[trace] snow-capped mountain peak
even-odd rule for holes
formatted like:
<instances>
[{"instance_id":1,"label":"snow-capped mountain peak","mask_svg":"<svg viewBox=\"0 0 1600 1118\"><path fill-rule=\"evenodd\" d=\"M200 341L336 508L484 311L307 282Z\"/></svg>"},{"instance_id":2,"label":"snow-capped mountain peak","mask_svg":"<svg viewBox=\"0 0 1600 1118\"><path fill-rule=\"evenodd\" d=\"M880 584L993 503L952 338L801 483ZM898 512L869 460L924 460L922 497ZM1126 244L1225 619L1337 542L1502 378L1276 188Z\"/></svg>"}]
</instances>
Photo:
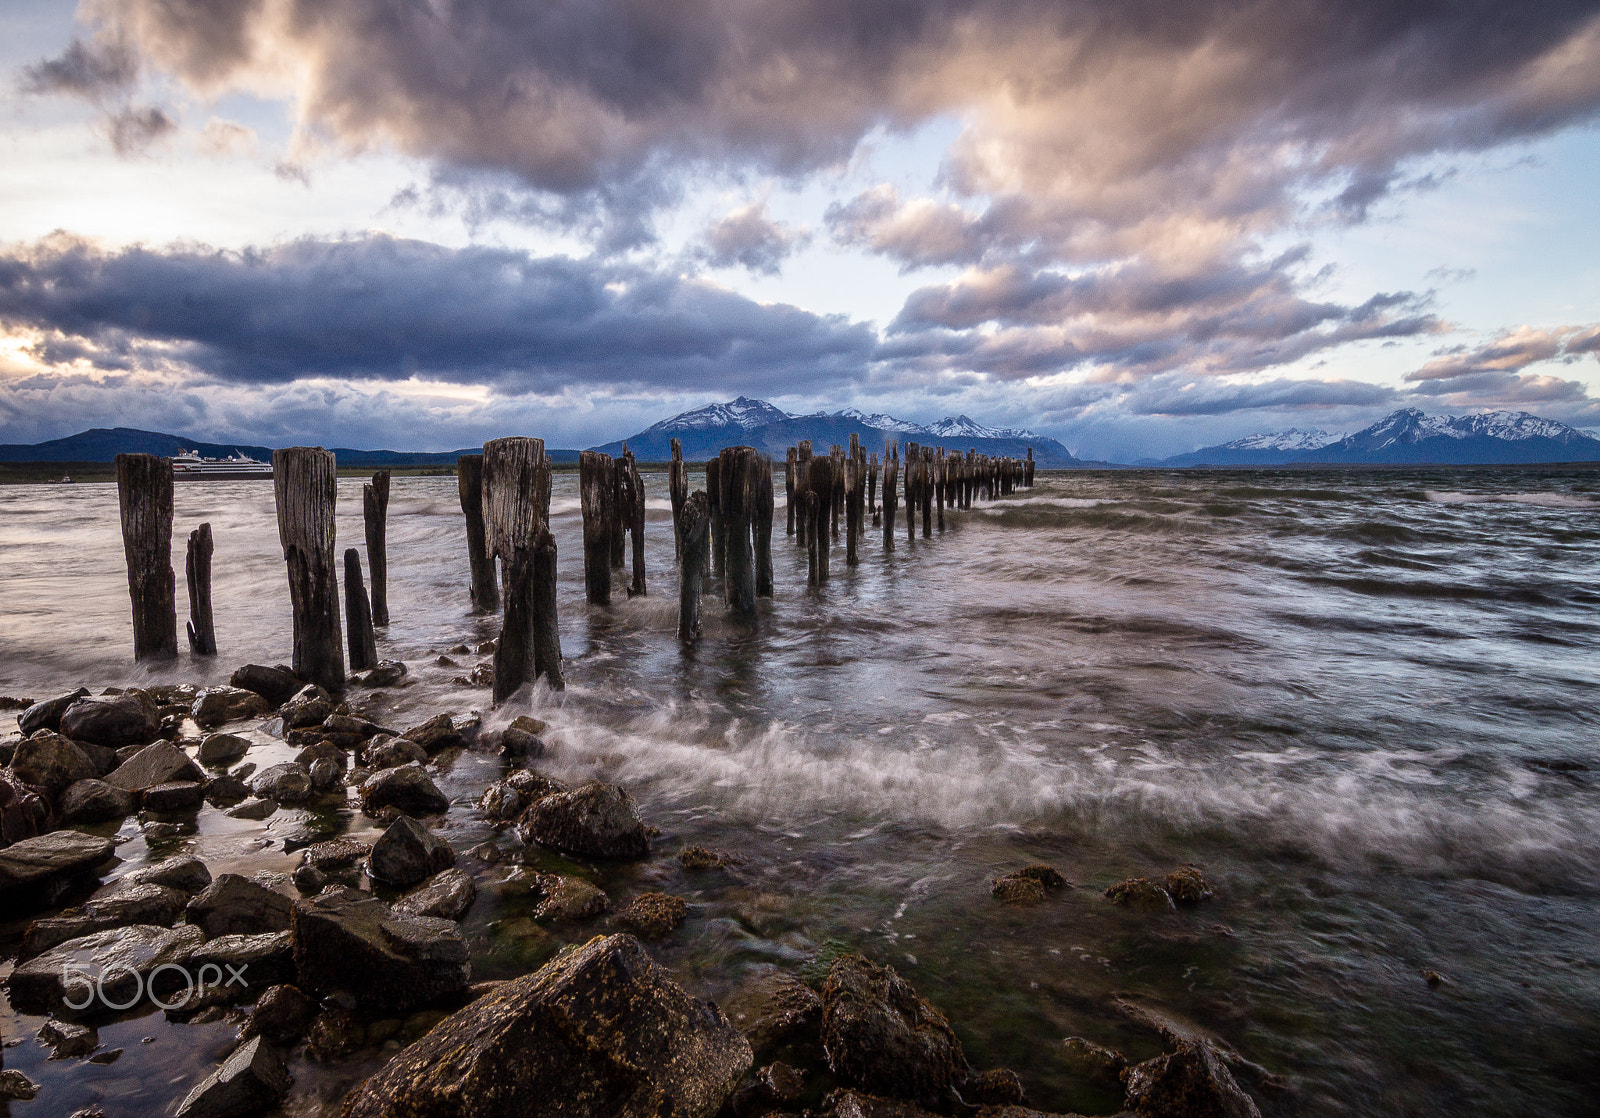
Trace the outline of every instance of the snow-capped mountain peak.
<instances>
[{"instance_id":1,"label":"snow-capped mountain peak","mask_svg":"<svg viewBox=\"0 0 1600 1118\"><path fill-rule=\"evenodd\" d=\"M1456 440L1479 437L1510 441L1543 438L1566 443L1583 437L1581 433L1565 424L1523 412L1498 411L1457 417L1447 415L1429 416L1417 408L1397 410L1373 425L1342 440L1340 445L1361 446L1370 450L1380 450L1388 446L1413 444L1429 438L1442 437Z\"/></svg>"},{"instance_id":2,"label":"snow-capped mountain peak","mask_svg":"<svg viewBox=\"0 0 1600 1118\"><path fill-rule=\"evenodd\" d=\"M708 404L665 420L648 429L661 432L702 430L730 427L751 430L769 423L795 418L766 401L752 399L741 396L730 402Z\"/></svg>"},{"instance_id":3,"label":"snow-capped mountain peak","mask_svg":"<svg viewBox=\"0 0 1600 1118\"><path fill-rule=\"evenodd\" d=\"M1279 451L1312 450L1337 442L1346 436L1342 433L1331 433L1321 429L1305 429L1291 428L1285 431L1244 437L1221 445L1221 449L1236 450L1275 450Z\"/></svg>"},{"instance_id":4,"label":"snow-capped mountain peak","mask_svg":"<svg viewBox=\"0 0 1600 1118\"><path fill-rule=\"evenodd\" d=\"M1021 438L1038 438L1035 434L1025 429L998 429L985 426L963 414L955 417L947 417L929 425L926 429L926 433L941 438L996 438L1000 439Z\"/></svg>"}]
</instances>

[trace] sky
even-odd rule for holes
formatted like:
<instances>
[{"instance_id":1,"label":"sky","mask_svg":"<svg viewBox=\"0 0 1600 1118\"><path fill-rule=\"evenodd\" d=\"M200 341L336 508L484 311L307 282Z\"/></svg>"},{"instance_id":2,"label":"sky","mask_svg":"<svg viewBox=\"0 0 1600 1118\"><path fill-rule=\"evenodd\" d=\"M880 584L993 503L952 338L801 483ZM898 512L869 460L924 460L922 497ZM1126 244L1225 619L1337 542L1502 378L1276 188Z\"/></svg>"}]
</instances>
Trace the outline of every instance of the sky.
<instances>
[{"instance_id":1,"label":"sky","mask_svg":"<svg viewBox=\"0 0 1600 1118\"><path fill-rule=\"evenodd\" d=\"M1351 432L1402 406L1455 415L1506 408L1600 428L1600 7L1570 2L1223 0L396 0L5 0L0 23L0 442L34 442L97 426L133 426L220 441L445 451L516 433L568 448L611 441L701 403L751 395L798 413L854 406L925 423L953 413L1054 436L1082 457L1131 462L1288 427Z\"/></svg>"}]
</instances>

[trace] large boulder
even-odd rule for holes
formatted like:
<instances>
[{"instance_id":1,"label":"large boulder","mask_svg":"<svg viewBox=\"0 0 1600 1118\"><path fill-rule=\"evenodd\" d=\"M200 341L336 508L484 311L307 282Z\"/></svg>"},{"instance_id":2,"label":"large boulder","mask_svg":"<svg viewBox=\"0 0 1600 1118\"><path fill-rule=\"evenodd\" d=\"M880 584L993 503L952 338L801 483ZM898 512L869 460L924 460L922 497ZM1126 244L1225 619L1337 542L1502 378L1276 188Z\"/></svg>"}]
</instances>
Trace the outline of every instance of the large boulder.
<instances>
[{"instance_id":1,"label":"large boulder","mask_svg":"<svg viewBox=\"0 0 1600 1118\"><path fill-rule=\"evenodd\" d=\"M469 950L453 922L398 914L382 901L344 886L332 885L315 898L294 904L292 938L299 988L308 993L346 997L367 1008L398 1012L465 989L470 981Z\"/></svg>"},{"instance_id":2,"label":"large boulder","mask_svg":"<svg viewBox=\"0 0 1600 1118\"><path fill-rule=\"evenodd\" d=\"M477 887L472 878L462 870L451 868L438 873L416 890L399 900L394 907L396 912L412 915L460 920L476 899Z\"/></svg>"},{"instance_id":3,"label":"large boulder","mask_svg":"<svg viewBox=\"0 0 1600 1118\"><path fill-rule=\"evenodd\" d=\"M137 925L106 930L66 942L16 967L5 985L13 1007L27 1014L58 1014L69 1011L88 1016L114 1012L137 1001L140 990L155 985L155 996L172 1001L185 984L181 967L204 938L200 929L186 926L171 929L153 925ZM152 983L145 980L164 965L173 963Z\"/></svg>"},{"instance_id":4,"label":"large boulder","mask_svg":"<svg viewBox=\"0 0 1600 1118\"><path fill-rule=\"evenodd\" d=\"M67 708L79 699L90 696L86 688L80 688L72 693L36 703L26 708L17 718L18 727L24 735L31 735L41 730L59 731L61 719Z\"/></svg>"},{"instance_id":5,"label":"large boulder","mask_svg":"<svg viewBox=\"0 0 1600 1118\"><path fill-rule=\"evenodd\" d=\"M261 665L247 664L236 670L230 678L229 683L231 687L252 691L259 695L274 707L282 706L306 685L288 669Z\"/></svg>"},{"instance_id":6,"label":"large boulder","mask_svg":"<svg viewBox=\"0 0 1600 1118\"><path fill-rule=\"evenodd\" d=\"M23 958L34 957L62 943L108 929L139 924L169 926L183 914L188 897L180 891L152 883L119 883L110 890L90 899L79 910L33 921L25 933L19 954Z\"/></svg>"},{"instance_id":7,"label":"large boulder","mask_svg":"<svg viewBox=\"0 0 1600 1118\"><path fill-rule=\"evenodd\" d=\"M376 772L362 784L359 791L363 809L371 814L389 806L409 815L426 815L443 813L448 810L449 801L425 771L417 766L409 764Z\"/></svg>"},{"instance_id":8,"label":"large boulder","mask_svg":"<svg viewBox=\"0 0 1600 1118\"><path fill-rule=\"evenodd\" d=\"M1238 1085L1220 1054L1207 1042L1180 1044L1178 1050L1128 1068L1124 1074L1128 1108L1144 1118L1260 1118L1259 1110L1252 1099Z\"/></svg>"},{"instance_id":9,"label":"large boulder","mask_svg":"<svg viewBox=\"0 0 1600 1118\"><path fill-rule=\"evenodd\" d=\"M943 1108L953 1088L967 1077L969 1068L961 1045L945 1017L921 997L890 967L880 966L853 952L835 960L823 989L822 1041L829 1068L843 1080L871 1092L912 1100L928 1107Z\"/></svg>"},{"instance_id":10,"label":"large boulder","mask_svg":"<svg viewBox=\"0 0 1600 1118\"><path fill-rule=\"evenodd\" d=\"M0 770L0 847L37 836L48 827L50 813L48 804L39 790L24 783L8 770Z\"/></svg>"},{"instance_id":11,"label":"large boulder","mask_svg":"<svg viewBox=\"0 0 1600 1118\"><path fill-rule=\"evenodd\" d=\"M373 845L367 863L369 876L375 881L397 888L409 888L454 865L456 856L450 846L420 823L408 816L399 816Z\"/></svg>"},{"instance_id":12,"label":"large boulder","mask_svg":"<svg viewBox=\"0 0 1600 1118\"><path fill-rule=\"evenodd\" d=\"M336 702L329 693L316 684L307 684L281 706L280 711L286 729L291 730L321 724L333 711Z\"/></svg>"},{"instance_id":13,"label":"large boulder","mask_svg":"<svg viewBox=\"0 0 1600 1118\"><path fill-rule=\"evenodd\" d=\"M133 812L136 806L134 794L99 779L90 778L76 781L65 790L58 800L58 811L63 822L70 824L83 823L90 824L125 817Z\"/></svg>"},{"instance_id":14,"label":"large boulder","mask_svg":"<svg viewBox=\"0 0 1600 1118\"><path fill-rule=\"evenodd\" d=\"M70 830L61 830L19 841L0 851L0 894L25 890L86 875L110 859L113 851L113 840Z\"/></svg>"},{"instance_id":15,"label":"large boulder","mask_svg":"<svg viewBox=\"0 0 1600 1118\"><path fill-rule=\"evenodd\" d=\"M563 853L579 857L607 859L638 859L649 853L649 835L638 816L633 797L620 786L595 781L571 791L545 797L532 804L522 816L519 826L526 838Z\"/></svg>"},{"instance_id":16,"label":"large boulder","mask_svg":"<svg viewBox=\"0 0 1600 1118\"><path fill-rule=\"evenodd\" d=\"M255 691L229 686L206 688L197 695L190 709L190 715L202 729L213 729L228 722L262 715L270 709L268 701Z\"/></svg>"},{"instance_id":17,"label":"large boulder","mask_svg":"<svg viewBox=\"0 0 1600 1118\"><path fill-rule=\"evenodd\" d=\"M239 874L225 873L216 877L214 881L187 904L187 915L190 923L203 929L207 938L229 935L254 935L284 931L290 928L293 903L290 898Z\"/></svg>"},{"instance_id":18,"label":"large boulder","mask_svg":"<svg viewBox=\"0 0 1600 1118\"><path fill-rule=\"evenodd\" d=\"M108 783L130 792L141 793L147 788L174 781L189 781L203 784L206 778L203 770L178 747L167 741L158 741L143 748L129 757L105 778Z\"/></svg>"},{"instance_id":19,"label":"large boulder","mask_svg":"<svg viewBox=\"0 0 1600 1118\"><path fill-rule=\"evenodd\" d=\"M708 1118L716 1113L753 1062L749 1046L713 1003L695 1000L657 966L632 936L615 934L565 952L537 972L504 984L439 1023L350 1095L341 1118L494 1118L512 1113L527 1118Z\"/></svg>"},{"instance_id":20,"label":"large boulder","mask_svg":"<svg viewBox=\"0 0 1600 1118\"><path fill-rule=\"evenodd\" d=\"M111 697L80 699L71 704L61 716L60 732L70 738L114 749L151 742L160 728L160 721L153 706L136 693Z\"/></svg>"},{"instance_id":21,"label":"large boulder","mask_svg":"<svg viewBox=\"0 0 1600 1118\"><path fill-rule=\"evenodd\" d=\"M181 854L171 856L153 864L147 865L128 873L121 881L126 884L156 884L166 886L191 896L202 891L212 883L212 875L203 861L194 855Z\"/></svg>"},{"instance_id":22,"label":"large boulder","mask_svg":"<svg viewBox=\"0 0 1600 1118\"><path fill-rule=\"evenodd\" d=\"M219 975L219 992L233 1001L246 1000L249 993L294 980L296 974L290 932L218 936L197 947L192 954L191 970L198 976L201 968L209 963L218 968L210 974Z\"/></svg>"},{"instance_id":23,"label":"large boulder","mask_svg":"<svg viewBox=\"0 0 1600 1118\"><path fill-rule=\"evenodd\" d=\"M281 1055L260 1036L254 1036L236 1049L219 1068L194 1088L178 1107L175 1118L245 1118L271 1107L288 1091L290 1077Z\"/></svg>"},{"instance_id":24,"label":"large boulder","mask_svg":"<svg viewBox=\"0 0 1600 1118\"><path fill-rule=\"evenodd\" d=\"M250 740L240 735L225 733L211 733L202 740L197 753L198 760L202 765L213 766L224 766L243 757L251 746Z\"/></svg>"},{"instance_id":25,"label":"large boulder","mask_svg":"<svg viewBox=\"0 0 1600 1118\"><path fill-rule=\"evenodd\" d=\"M440 714L419 725L406 730L401 737L416 743L430 755L441 751L446 748L462 744L462 737L449 714Z\"/></svg>"},{"instance_id":26,"label":"large boulder","mask_svg":"<svg viewBox=\"0 0 1600 1118\"><path fill-rule=\"evenodd\" d=\"M62 734L44 731L18 742L9 767L13 774L24 783L44 790L52 800L57 799L66 788L75 782L100 777L99 767L77 744Z\"/></svg>"}]
</instances>

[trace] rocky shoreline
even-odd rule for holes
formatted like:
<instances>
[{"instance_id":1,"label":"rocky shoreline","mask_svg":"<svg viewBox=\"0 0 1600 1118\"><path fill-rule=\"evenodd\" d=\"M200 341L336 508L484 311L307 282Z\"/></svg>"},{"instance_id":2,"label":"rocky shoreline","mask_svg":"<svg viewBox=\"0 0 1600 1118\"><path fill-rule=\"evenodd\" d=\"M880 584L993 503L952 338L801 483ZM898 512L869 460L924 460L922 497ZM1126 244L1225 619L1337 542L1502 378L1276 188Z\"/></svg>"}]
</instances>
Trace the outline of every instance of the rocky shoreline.
<instances>
[{"instance_id":1,"label":"rocky shoreline","mask_svg":"<svg viewBox=\"0 0 1600 1118\"><path fill-rule=\"evenodd\" d=\"M912 1118L932 1114L1019 1118L1035 1115L1015 1070L973 1068L949 1019L885 963L832 945L789 956L742 982L720 1005L692 996L646 945L669 943L692 913L692 900L661 888L634 889L620 904L582 867L671 862L656 883L737 872L738 854L689 844L667 851L625 787L596 781L570 787L540 770L545 724L526 715L492 731L475 715L437 714L412 726L391 727L377 696L406 677L405 665L388 661L356 677L345 697L332 695L281 666L244 665L224 687L161 686L91 694L85 689L41 701L0 700L17 714L17 730L0 741L0 896L13 918L27 917L5 990L15 1012L42 1018L35 1037L58 1060L116 1061L95 1030L150 998L172 1022L229 1026L235 1037L218 1065L177 1094L178 1118L240 1118L279 1107L296 1077L377 1049L383 1063L320 1112L359 1118L525 1115L832 1115L841 1118ZM1255 1114L1280 1108L1285 1085L1216 1038L1175 1019L1149 1015L1167 1051L1137 1064L1088 1038L1046 1037L1083 1076L1142 1118ZM358 811L382 831L370 842L335 833L298 843L289 873L215 873L200 858L179 851L102 883L133 820L148 845L181 844L207 812L255 822L291 808ZM538 944L520 978L474 981L472 943L461 926L483 891L515 899L528 913L500 923ZM1160 911L1206 902L1211 891L1199 868L1183 865L1160 879L1133 878L1107 890L1103 903ZM1072 886L1054 867L1034 864L999 877L978 904L1031 907ZM460 751L498 758L498 774L469 805L451 801L436 781L440 760ZM452 813L472 812L494 837L459 851L439 833ZM26 1101L52 1088L12 1069L0 1073L0 1098ZM250 759L263 732L297 753L263 767ZM578 938L558 949L549 927Z\"/></svg>"}]
</instances>

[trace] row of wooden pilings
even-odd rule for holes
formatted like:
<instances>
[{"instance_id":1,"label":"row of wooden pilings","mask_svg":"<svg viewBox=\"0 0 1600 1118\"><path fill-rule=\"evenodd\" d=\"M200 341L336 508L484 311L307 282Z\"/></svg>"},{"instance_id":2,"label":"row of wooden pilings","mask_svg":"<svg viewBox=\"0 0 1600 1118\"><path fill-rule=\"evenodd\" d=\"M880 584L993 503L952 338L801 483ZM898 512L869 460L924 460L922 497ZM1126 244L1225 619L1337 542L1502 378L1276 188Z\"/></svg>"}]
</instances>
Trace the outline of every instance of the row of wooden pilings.
<instances>
[{"instance_id":1,"label":"row of wooden pilings","mask_svg":"<svg viewBox=\"0 0 1600 1118\"><path fill-rule=\"evenodd\" d=\"M458 492L465 520L474 610L504 613L494 661L493 700L498 703L541 675L557 690L564 685L556 610L556 545L549 527L551 468L542 440L513 436L484 443L483 453L458 458ZM810 585L827 582L830 554L843 518L847 565L857 565L868 525L882 526L884 549L892 551L902 477L908 539L914 539L919 514L924 538L944 529L944 511L1034 485L1034 459L994 458L907 443L903 468L897 443L889 443L881 465L852 435L850 446L814 456L810 440L789 449L784 466L788 532L807 553ZM729 447L705 464L706 489L691 494L680 442L674 438L668 476L680 586L679 637L689 643L700 634L700 595L719 582L730 612L752 616L758 598L773 596L771 540L775 505L773 461L752 447ZM329 450L301 447L274 451L274 487L279 536L287 567L294 629L293 668L301 676L335 692L346 684L335 547L336 464ZM168 659L177 656L175 581L171 565L173 474L171 460L141 453L116 458L120 510L132 603L136 660ZM586 598L593 605L609 605L614 572L625 569L631 535L632 577L628 597L646 593L644 552L645 490L634 456L625 446L620 457L584 450L579 460ZM363 514L371 587L370 598L356 548L344 551L344 630L352 672L377 666L375 628L388 625L386 531L390 474L380 470L363 489ZM195 655L216 654L210 583L213 542L209 524L201 524L189 537L186 567L190 603L189 642Z\"/></svg>"}]
</instances>

